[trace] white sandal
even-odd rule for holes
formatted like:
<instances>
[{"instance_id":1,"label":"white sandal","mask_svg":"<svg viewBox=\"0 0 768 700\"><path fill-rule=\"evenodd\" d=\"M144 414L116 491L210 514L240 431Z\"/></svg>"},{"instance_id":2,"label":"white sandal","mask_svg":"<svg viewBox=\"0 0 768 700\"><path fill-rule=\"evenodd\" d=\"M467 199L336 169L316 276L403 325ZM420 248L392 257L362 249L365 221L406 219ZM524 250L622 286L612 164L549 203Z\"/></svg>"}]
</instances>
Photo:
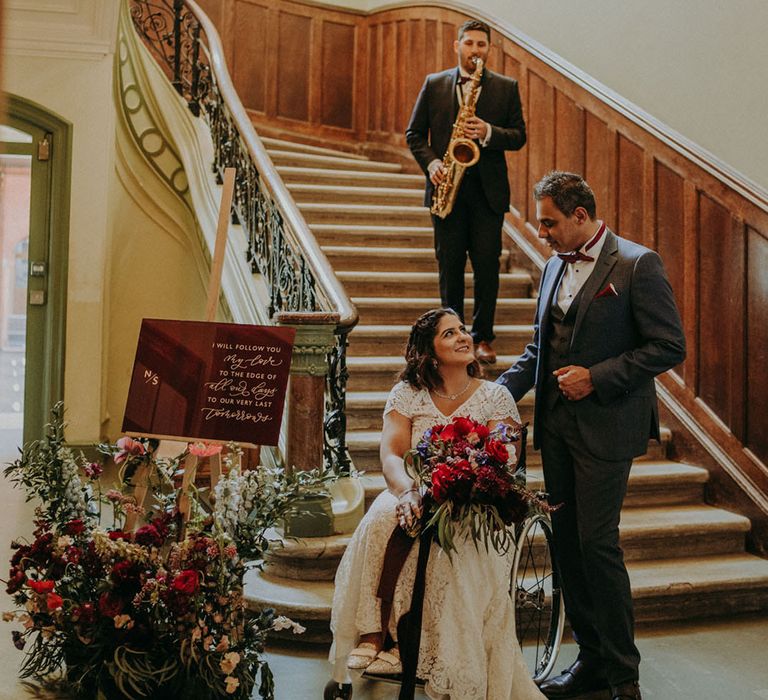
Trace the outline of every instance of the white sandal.
<instances>
[{"instance_id":1,"label":"white sandal","mask_svg":"<svg viewBox=\"0 0 768 700\"><path fill-rule=\"evenodd\" d=\"M367 669L377 656L379 652L375 644L368 642L364 642L350 652L347 663L347 668L353 670L358 670Z\"/></svg>"},{"instance_id":2,"label":"white sandal","mask_svg":"<svg viewBox=\"0 0 768 700\"><path fill-rule=\"evenodd\" d=\"M366 668L366 673L374 675L397 675L403 672L399 651L398 647L394 647L388 651L380 651L373 662Z\"/></svg>"}]
</instances>

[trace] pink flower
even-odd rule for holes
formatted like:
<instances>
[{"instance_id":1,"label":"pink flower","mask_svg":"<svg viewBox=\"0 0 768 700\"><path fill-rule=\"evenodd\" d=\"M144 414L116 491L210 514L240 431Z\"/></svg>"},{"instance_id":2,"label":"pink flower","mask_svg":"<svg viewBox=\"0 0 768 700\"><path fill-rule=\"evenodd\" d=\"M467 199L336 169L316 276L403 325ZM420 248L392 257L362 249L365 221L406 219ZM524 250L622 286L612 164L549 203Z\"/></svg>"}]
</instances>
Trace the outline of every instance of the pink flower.
<instances>
[{"instance_id":1,"label":"pink flower","mask_svg":"<svg viewBox=\"0 0 768 700\"><path fill-rule=\"evenodd\" d=\"M129 437L125 436L117 440L117 446L120 451L115 455L114 460L117 465L123 462L131 456L140 456L145 454L146 452L144 445L140 442Z\"/></svg>"},{"instance_id":2,"label":"pink flower","mask_svg":"<svg viewBox=\"0 0 768 700\"><path fill-rule=\"evenodd\" d=\"M83 468L86 475L89 479L93 480L99 477L103 473L103 469L102 465L96 462L93 462Z\"/></svg>"},{"instance_id":3,"label":"pink flower","mask_svg":"<svg viewBox=\"0 0 768 700\"><path fill-rule=\"evenodd\" d=\"M200 458L207 457L218 454L222 451L223 446L204 442L189 443L188 448L189 453Z\"/></svg>"}]
</instances>

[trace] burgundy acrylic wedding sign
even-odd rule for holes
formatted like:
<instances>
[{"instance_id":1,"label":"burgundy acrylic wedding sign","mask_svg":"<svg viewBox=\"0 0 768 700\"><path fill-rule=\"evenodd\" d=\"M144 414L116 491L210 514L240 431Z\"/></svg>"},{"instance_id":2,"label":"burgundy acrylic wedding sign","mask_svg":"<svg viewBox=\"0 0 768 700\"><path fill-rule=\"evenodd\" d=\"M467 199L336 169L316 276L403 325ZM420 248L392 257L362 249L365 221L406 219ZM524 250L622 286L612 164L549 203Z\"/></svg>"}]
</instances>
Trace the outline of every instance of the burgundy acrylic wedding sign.
<instances>
[{"instance_id":1,"label":"burgundy acrylic wedding sign","mask_svg":"<svg viewBox=\"0 0 768 700\"><path fill-rule=\"evenodd\" d=\"M143 319L122 428L126 433L148 437L235 442L247 445L277 445L289 374L295 329L281 327L151 319Z\"/></svg>"}]
</instances>

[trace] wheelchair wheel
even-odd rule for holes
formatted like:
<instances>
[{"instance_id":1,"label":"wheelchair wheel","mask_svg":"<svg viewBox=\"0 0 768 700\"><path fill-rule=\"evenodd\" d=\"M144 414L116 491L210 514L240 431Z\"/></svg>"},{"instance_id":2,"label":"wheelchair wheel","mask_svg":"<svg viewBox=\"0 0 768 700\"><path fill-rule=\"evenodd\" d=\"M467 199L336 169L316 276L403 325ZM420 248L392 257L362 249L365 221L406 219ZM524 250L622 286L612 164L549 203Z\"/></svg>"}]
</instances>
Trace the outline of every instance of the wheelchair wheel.
<instances>
[{"instance_id":1,"label":"wheelchair wheel","mask_svg":"<svg viewBox=\"0 0 768 700\"><path fill-rule=\"evenodd\" d=\"M323 700L350 700L352 697L352 684L341 684L331 680L326 684L323 696Z\"/></svg>"},{"instance_id":2,"label":"wheelchair wheel","mask_svg":"<svg viewBox=\"0 0 768 700\"><path fill-rule=\"evenodd\" d=\"M521 525L512 569L510 592L515 604L517 637L522 649L524 658L535 682L539 683L548 677L554 666L558 654L565 621L564 603L558 576L553 566L552 549L552 531L549 516L538 514L529 518Z\"/></svg>"}]
</instances>

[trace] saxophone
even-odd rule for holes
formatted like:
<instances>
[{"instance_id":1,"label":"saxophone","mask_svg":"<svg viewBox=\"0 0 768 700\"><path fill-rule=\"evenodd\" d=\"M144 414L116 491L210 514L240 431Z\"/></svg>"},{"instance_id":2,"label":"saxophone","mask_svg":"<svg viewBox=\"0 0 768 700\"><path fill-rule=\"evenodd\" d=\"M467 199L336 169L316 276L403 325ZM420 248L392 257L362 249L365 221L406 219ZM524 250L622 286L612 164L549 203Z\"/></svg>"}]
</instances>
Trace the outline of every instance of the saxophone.
<instances>
[{"instance_id":1,"label":"saxophone","mask_svg":"<svg viewBox=\"0 0 768 700\"><path fill-rule=\"evenodd\" d=\"M434 192L430 212L444 220L452 211L457 193L466 169L476 164L480 157L480 148L476 142L464 136L467 120L475 115L479 87L483 69L483 59L476 58L475 70L470 79L470 90L458 113L447 149L443 159L444 177Z\"/></svg>"}]
</instances>

